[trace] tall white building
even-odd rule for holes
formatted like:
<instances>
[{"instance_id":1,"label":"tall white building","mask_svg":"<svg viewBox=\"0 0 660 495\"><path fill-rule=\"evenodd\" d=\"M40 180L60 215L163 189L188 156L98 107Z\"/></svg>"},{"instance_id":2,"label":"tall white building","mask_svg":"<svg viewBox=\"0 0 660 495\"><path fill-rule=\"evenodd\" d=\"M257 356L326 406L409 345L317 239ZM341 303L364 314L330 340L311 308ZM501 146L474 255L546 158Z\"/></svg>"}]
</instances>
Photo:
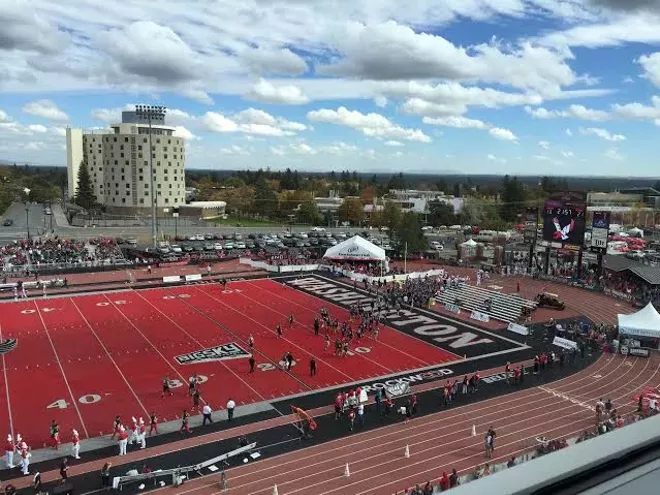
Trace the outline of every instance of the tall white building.
<instances>
[{"instance_id":1,"label":"tall white building","mask_svg":"<svg viewBox=\"0 0 660 495\"><path fill-rule=\"evenodd\" d=\"M67 162L67 177L68 181L67 190L68 198L72 200L75 196L77 191L77 184L79 168L83 158L83 137L82 130L73 128L67 127L66 132Z\"/></svg>"},{"instance_id":2,"label":"tall white building","mask_svg":"<svg viewBox=\"0 0 660 495\"><path fill-rule=\"evenodd\" d=\"M71 140L67 129L68 178L70 191L76 191L70 185L77 182L79 166L82 160L86 161L98 203L105 205L106 211L123 214L146 214L150 212L152 198L149 156L149 122L132 111L122 112L122 122L110 126L112 132L100 133L84 133L77 129L71 129ZM158 209L169 208L185 204L185 139L174 136L175 128L165 125L164 119L152 119L152 145L151 149L156 203ZM77 139L75 131L79 132L83 139Z\"/></svg>"}]
</instances>

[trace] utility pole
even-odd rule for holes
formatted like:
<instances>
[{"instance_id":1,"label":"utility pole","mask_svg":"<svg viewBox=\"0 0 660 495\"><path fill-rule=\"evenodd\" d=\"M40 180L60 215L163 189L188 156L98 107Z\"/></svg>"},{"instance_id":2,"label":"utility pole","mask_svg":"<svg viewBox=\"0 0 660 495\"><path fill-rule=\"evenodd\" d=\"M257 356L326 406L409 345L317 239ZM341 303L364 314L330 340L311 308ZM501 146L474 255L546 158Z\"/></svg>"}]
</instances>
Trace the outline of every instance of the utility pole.
<instances>
[{"instance_id":1,"label":"utility pole","mask_svg":"<svg viewBox=\"0 0 660 495\"><path fill-rule=\"evenodd\" d=\"M152 129L152 120L163 121L166 113L166 107L162 106L140 105L136 105L136 116L147 120L148 126L149 161L151 198L152 216L151 220L152 224L152 237L153 247L157 246L158 233L157 222L157 194L155 180L155 172L153 164Z\"/></svg>"}]
</instances>

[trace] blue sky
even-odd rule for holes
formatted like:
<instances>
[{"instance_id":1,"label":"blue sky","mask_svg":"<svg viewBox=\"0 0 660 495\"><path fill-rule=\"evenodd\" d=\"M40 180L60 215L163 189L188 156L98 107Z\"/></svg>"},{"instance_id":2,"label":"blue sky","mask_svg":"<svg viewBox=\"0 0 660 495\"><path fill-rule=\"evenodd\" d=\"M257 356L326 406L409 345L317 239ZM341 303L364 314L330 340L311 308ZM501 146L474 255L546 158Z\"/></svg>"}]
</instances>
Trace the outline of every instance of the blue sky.
<instances>
[{"instance_id":1,"label":"blue sky","mask_svg":"<svg viewBox=\"0 0 660 495\"><path fill-rule=\"evenodd\" d=\"M322 2L318 0L261 0L202 2L128 0L117 5L77 0L72 8L65 3L40 0L2 0L1 23L8 26L0 46L0 124L0 159L49 164L65 164L64 131L67 125L100 130L119 119L121 111L137 103L166 105L170 111L167 119L187 141L188 167L215 169L272 167L319 171L350 169L376 171L645 176L660 176L656 162L660 112L660 8L635 8L645 0L474 0L412 1L379 0Z\"/></svg>"}]
</instances>

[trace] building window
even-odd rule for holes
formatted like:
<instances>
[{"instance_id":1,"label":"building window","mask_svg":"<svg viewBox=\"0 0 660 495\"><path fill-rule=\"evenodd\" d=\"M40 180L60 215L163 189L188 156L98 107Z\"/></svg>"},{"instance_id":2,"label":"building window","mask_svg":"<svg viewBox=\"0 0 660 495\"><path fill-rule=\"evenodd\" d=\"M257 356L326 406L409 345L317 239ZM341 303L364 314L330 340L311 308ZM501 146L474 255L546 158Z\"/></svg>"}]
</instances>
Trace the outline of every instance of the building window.
<instances>
[{"instance_id":1,"label":"building window","mask_svg":"<svg viewBox=\"0 0 660 495\"><path fill-rule=\"evenodd\" d=\"M165 198L165 203L168 204L169 202L169 198Z\"/></svg>"},{"instance_id":2,"label":"building window","mask_svg":"<svg viewBox=\"0 0 660 495\"><path fill-rule=\"evenodd\" d=\"M163 184L159 183L157 185L158 190L159 189L161 189L161 185Z\"/></svg>"},{"instance_id":3,"label":"building window","mask_svg":"<svg viewBox=\"0 0 660 495\"><path fill-rule=\"evenodd\" d=\"M139 198L141 199L139 200L140 204L144 204L144 199L143 198Z\"/></svg>"},{"instance_id":4,"label":"building window","mask_svg":"<svg viewBox=\"0 0 660 495\"><path fill-rule=\"evenodd\" d=\"M142 151L142 145L138 145L138 151Z\"/></svg>"},{"instance_id":5,"label":"building window","mask_svg":"<svg viewBox=\"0 0 660 495\"><path fill-rule=\"evenodd\" d=\"M129 189L130 187L130 183L126 183L126 188Z\"/></svg>"},{"instance_id":6,"label":"building window","mask_svg":"<svg viewBox=\"0 0 660 495\"><path fill-rule=\"evenodd\" d=\"M114 142L117 142L117 138L115 136L113 139Z\"/></svg>"},{"instance_id":7,"label":"building window","mask_svg":"<svg viewBox=\"0 0 660 495\"><path fill-rule=\"evenodd\" d=\"M144 180L143 176L139 176L139 181L143 181Z\"/></svg>"},{"instance_id":8,"label":"building window","mask_svg":"<svg viewBox=\"0 0 660 495\"><path fill-rule=\"evenodd\" d=\"M148 166L148 162L146 161L144 161L143 164L144 166Z\"/></svg>"},{"instance_id":9,"label":"building window","mask_svg":"<svg viewBox=\"0 0 660 495\"><path fill-rule=\"evenodd\" d=\"M122 203L124 203L125 205L126 202L125 198L122 198Z\"/></svg>"},{"instance_id":10,"label":"building window","mask_svg":"<svg viewBox=\"0 0 660 495\"><path fill-rule=\"evenodd\" d=\"M144 194L145 197L148 197L149 196L149 192L147 191L145 191Z\"/></svg>"}]
</instances>

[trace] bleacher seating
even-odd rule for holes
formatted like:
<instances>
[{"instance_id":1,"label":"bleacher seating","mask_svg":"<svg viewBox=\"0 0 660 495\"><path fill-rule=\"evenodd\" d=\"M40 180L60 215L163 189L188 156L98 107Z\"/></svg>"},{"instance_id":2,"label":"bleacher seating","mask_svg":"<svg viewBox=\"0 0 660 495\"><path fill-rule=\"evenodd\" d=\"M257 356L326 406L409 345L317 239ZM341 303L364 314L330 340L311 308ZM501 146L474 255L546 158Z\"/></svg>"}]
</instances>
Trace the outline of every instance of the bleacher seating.
<instances>
[{"instance_id":1,"label":"bleacher seating","mask_svg":"<svg viewBox=\"0 0 660 495\"><path fill-rule=\"evenodd\" d=\"M445 305L456 305L465 310L472 311L477 311L481 313L487 314L492 318L509 323L518 321L523 311L523 307L531 310L535 309L537 305L535 301L528 300L515 294L508 294L463 283L454 285L448 285L445 290L437 300L438 303Z\"/></svg>"}]
</instances>

